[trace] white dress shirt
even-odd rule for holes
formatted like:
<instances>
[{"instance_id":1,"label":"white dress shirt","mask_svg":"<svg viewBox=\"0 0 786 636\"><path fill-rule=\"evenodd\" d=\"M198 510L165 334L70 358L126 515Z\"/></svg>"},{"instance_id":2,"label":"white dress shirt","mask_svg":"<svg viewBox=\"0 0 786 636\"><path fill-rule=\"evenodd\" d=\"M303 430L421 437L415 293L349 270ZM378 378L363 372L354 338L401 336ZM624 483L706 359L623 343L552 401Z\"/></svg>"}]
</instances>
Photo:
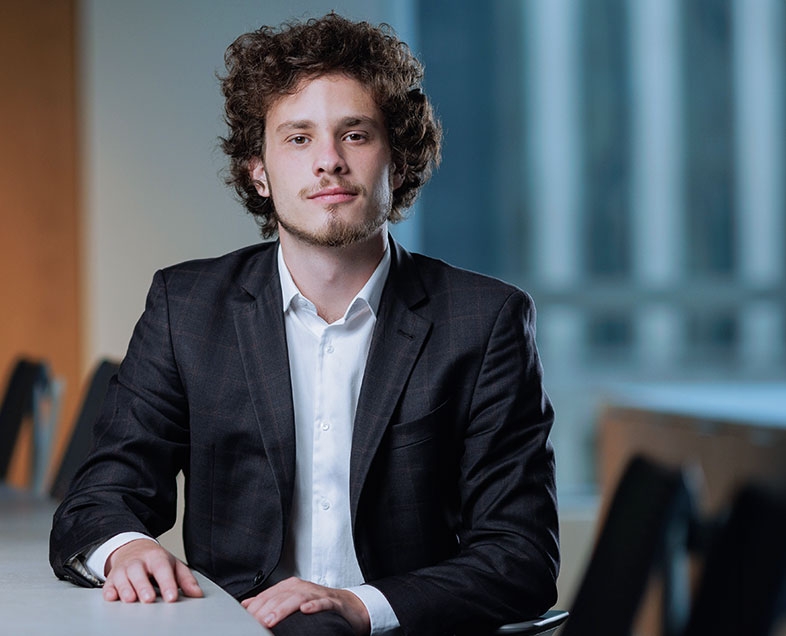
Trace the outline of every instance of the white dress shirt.
<instances>
[{"instance_id":1,"label":"white dress shirt","mask_svg":"<svg viewBox=\"0 0 786 636\"><path fill-rule=\"evenodd\" d=\"M272 583L294 576L325 586L350 590L363 602L369 614L372 635L397 633L399 623L388 601L380 591L364 583L353 545L349 500L349 469L354 417L381 296L390 267L390 250L386 249L380 262L364 286L350 303L343 317L329 325L318 315L315 305L302 295L292 279L279 246L277 255L291 377L296 439L296 469L291 521L280 564L271 575ZM113 551L131 540L152 537L134 532L118 534L98 547L89 557L86 566L102 581L106 560Z\"/></svg>"},{"instance_id":2,"label":"white dress shirt","mask_svg":"<svg viewBox=\"0 0 786 636\"><path fill-rule=\"evenodd\" d=\"M354 418L380 300L390 267L390 252L387 248L380 262L364 286L350 303L343 317L328 325L320 316L314 304L300 293L291 276L279 247L278 260L292 388L296 437L296 467L291 521L281 561L271 577L275 581L294 576L330 587L349 589L361 599L369 613L373 636L399 626L396 616L386 599L375 587L365 585L353 545L349 500L349 469Z\"/></svg>"}]
</instances>

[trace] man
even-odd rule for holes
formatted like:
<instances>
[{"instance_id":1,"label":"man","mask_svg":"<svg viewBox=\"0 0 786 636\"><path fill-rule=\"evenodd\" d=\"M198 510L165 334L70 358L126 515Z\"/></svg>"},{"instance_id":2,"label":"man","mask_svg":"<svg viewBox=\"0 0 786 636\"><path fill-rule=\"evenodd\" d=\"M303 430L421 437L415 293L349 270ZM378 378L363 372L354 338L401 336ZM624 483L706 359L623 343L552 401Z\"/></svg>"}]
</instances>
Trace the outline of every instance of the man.
<instances>
[{"instance_id":1,"label":"man","mask_svg":"<svg viewBox=\"0 0 786 636\"><path fill-rule=\"evenodd\" d=\"M541 385L541 372L534 341L534 309L528 296L509 285L404 251L388 235L386 222L400 220L439 157L440 129L420 88L423 70L404 45L384 30L329 14L321 19L245 34L229 47L223 87L229 133L223 145L231 160L230 180L267 238L277 231L279 241L247 248L220 258L186 263L157 272L142 316L95 428L95 447L54 518L50 559L57 576L88 585L104 584L105 600L154 601L153 578L165 600L202 594L190 570L151 539L174 524L175 475L182 469L186 478L185 548L189 563L237 597L256 618L277 633L434 634L469 632L542 612L554 602L558 557L553 455L548 439L553 413Z\"/></svg>"}]
</instances>

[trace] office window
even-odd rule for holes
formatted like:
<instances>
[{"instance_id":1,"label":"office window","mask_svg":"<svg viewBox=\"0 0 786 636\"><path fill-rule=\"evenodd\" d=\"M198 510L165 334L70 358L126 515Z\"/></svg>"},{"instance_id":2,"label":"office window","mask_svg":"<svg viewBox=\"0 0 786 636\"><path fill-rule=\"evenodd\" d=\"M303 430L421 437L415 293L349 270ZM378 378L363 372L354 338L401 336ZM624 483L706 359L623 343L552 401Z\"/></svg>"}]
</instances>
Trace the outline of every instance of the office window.
<instances>
[{"instance_id":1,"label":"office window","mask_svg":"<svg viewBox=\"0 0 786 636\"><path fill-rule=\"evenodd\" d=\"M547 385L558 415L553 437L560 458L559 485L563 492L581 489L594 481L594 423L603 386L620 381L753 380L783 379L786 375L786 8L781 0L759 0L749 3L730 0L506 0L482 5L465 0L418 2L419 49L427 68L427 86L446 129L445 163L424 194L417 221L422 226L422 250L453 263L506 279L532 293L538 307L538 336Z\"/></svg>"},{"instance_id":2,"label":"office window","mask_svg":"<svg viewBox=\"0 0 786 636\"><path fill-rule=\"evenodd\" d=\"M584 182L582 219L586 244L584 271L586 275L599 278L625 278L630 272L630 216L629 209L630 203L630 93L627 49L626 0L590 0L580 4L581 41L580 45L581 85L581 127L583 154L582 177Z\"/></svg>"},{"instance_id":3,"label":"office window","mask_svg":"<svg viewBox=\"0 0 786 636\"><path fill-rule=\"evenodd\" d=\"M507 0L489 4L439 1L419 3L419 51L427 67L426 86L445 130L442 168L422 196L421 234L428 253L472 270L519 276L526 267L528 256L521 240L526 224L521 190L523 133L522 117L524 82L522 76L522 59L520 35L521 2Z\"/></svg>"},{"instance_id":4,"label":"office window","mask_svg":"<svg viewBox=\"0 0 786 636\"><path fill-rule=\"evenodd\" d=\"M688 262L691 273L698 276L732 275L734 271L734 203L735 199L734 150L732 31L730 0L694 0L681 4L684 59L684 90L686 145L686 179L688 238Z\"/></svg>"}]
</instances>

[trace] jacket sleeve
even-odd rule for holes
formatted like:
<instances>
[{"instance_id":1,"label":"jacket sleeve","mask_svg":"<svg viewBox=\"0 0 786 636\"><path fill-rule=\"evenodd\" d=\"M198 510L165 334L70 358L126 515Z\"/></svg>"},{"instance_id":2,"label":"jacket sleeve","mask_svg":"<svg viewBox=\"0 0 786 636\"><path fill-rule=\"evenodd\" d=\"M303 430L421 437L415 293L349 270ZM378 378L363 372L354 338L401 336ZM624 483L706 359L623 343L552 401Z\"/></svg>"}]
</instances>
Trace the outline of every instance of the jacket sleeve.
<instances>
[{"instance_id":1,"label":"jacket sleeve","mask_svg":"<svg viewBox=\"0 0 786 636\"><path fill-rule=\"evenodd\" d=\"M50 538L50 562L57 576L83 586L99 585L100 581L86 569L86 555L92 547L121 532L135 531L156 537L174 525L176 510L176 474L186 466L189 439L187 402L172 349L166 285L163 274L157 271L148 295L145 310L134 331L126 357L111 382L99 417L94 426L94 442L90 455L76 475L64 500L55 513Z\"/></svg>"},{"instance_id":2,"label":"jacket sleeve","mask_svg":"<svg viewBox=\"0 0 786 636\"><path fill-rule=\"evenodd\" d=\"M558 527L553 450L548 437L554 413L542 386L542 371L535 344L535 314L531 299L518 289L505 300L491 331L471 399L460 464L460 522L457 532L459 545L458 554L437 564L403 574L369 581L388 598L406 635L430 634L479 633L486 627L536 617L556 602L556 580L559 564Z\"/></svg>"}]
</instances>

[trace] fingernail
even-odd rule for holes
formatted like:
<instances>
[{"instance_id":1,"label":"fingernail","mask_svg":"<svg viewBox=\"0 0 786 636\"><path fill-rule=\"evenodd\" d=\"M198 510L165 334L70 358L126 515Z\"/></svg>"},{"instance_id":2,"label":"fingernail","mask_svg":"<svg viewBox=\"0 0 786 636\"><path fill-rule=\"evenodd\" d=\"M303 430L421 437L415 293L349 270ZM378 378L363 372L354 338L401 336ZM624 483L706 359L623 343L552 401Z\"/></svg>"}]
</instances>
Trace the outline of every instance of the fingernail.
<instances>
[{"instance_id":1,"label":"fingernail","mask_svg":"<svg viewBox=\"0 0 786 636\"><path fill-rule=\"evenodd\" d=\"M269 625L272 623L275 617L273 613L271 613L265 617L264 622Z\"/></svg>"},{"instance_id":2,"label":"fingernail","mask_svg":"<svg viewBox=\"0 0 786 636\"><path fill-rule=\"evenodd\" d=\"M166 598L168 601L172 601L176 600L177 596L177 592L170 591L166 593Z\"/></svg>"}]
</instances>

